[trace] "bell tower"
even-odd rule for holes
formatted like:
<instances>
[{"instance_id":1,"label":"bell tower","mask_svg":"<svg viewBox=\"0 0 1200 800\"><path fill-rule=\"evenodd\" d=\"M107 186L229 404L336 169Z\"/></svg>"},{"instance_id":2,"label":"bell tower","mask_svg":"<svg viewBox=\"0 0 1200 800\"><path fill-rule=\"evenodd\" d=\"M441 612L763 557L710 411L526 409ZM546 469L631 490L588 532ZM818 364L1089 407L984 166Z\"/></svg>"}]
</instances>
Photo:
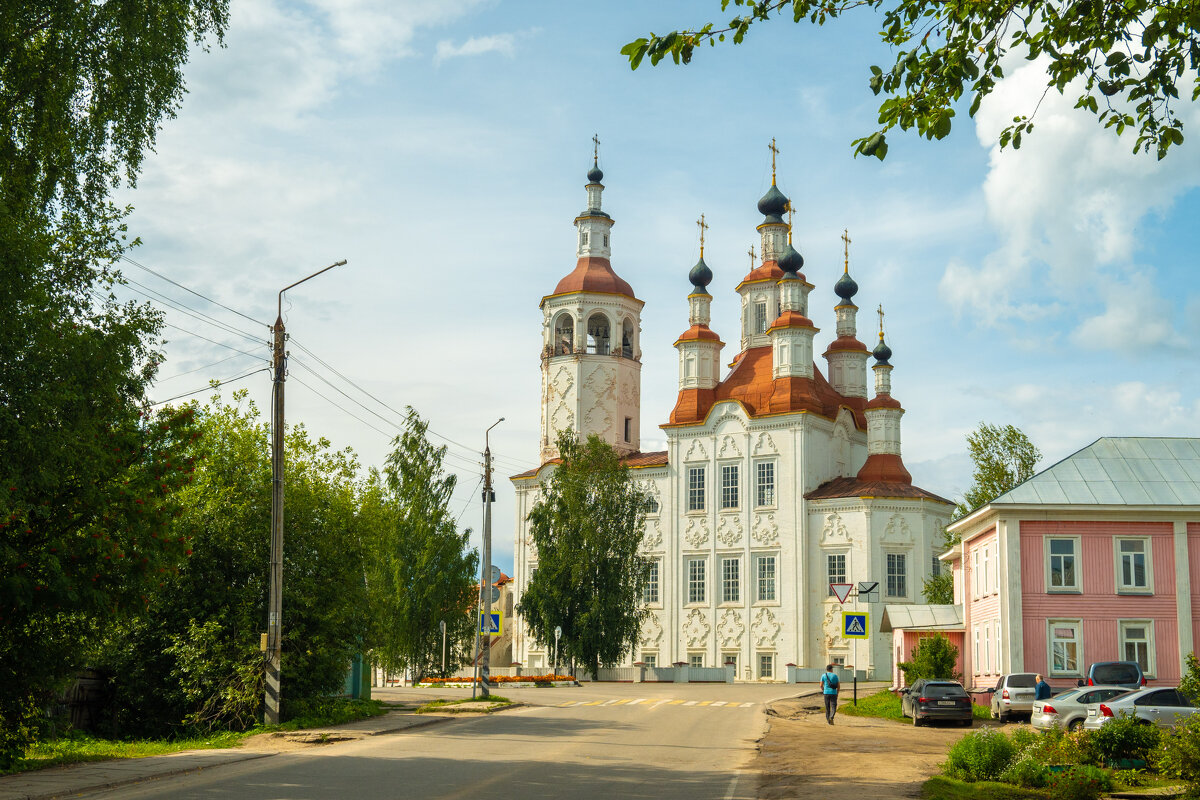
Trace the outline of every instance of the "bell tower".
<instances>
[{"instance_id":1,"label":"bell tower","mask_svg":"<svg viewBox=\"0 0 1200 800\"><path fill-rule=\"evenodd\" d=\"M614 272L611 265L611 230L615 221L602 209L603 173L598 165L598 137L594 137L594 166L587 172L587 208L575 218L577 264L540 303L543 314L542 384L540 456L543 464L559 455L555 442L560 430L569 430L584 438L595 433L624 455L640 449L641 302L635 297L631 286Z\"/></svg>"}]
</instances>

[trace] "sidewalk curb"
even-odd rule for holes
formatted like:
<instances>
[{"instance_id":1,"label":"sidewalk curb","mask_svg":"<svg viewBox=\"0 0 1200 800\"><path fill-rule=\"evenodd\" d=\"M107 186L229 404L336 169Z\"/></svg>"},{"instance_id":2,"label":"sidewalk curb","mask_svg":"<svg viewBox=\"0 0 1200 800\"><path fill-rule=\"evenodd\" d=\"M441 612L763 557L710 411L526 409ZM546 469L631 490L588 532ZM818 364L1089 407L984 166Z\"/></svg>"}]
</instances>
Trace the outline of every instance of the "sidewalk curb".
<instances>
[{"instance_id":1,"label":"sidewalk curb","mask_svg":"<svg viewBox=\"0 0 1200 800\"><path fill-rule=\"evenodd\" d=\"M235 758L215 759L213 763L181 767L176 769L168 769L149 775L136 775L121 779L105 780L92 783L75 783L68 786L61 786L49 791L34 790L21 793L9 793L4 791L2 782L0 785L0 797L4 800L54 800L58 798L113 789L121 787L205 770L227 765L251 761L276 755L276 752L237 752ZM44 777L49 777L44 770L33 773ZM101 764L106 762L85 762L93 764ZM135 759L121 759L121 761L131 761ZM228 752L232 748L219 751Z\"/></svg>"}]
</instances>

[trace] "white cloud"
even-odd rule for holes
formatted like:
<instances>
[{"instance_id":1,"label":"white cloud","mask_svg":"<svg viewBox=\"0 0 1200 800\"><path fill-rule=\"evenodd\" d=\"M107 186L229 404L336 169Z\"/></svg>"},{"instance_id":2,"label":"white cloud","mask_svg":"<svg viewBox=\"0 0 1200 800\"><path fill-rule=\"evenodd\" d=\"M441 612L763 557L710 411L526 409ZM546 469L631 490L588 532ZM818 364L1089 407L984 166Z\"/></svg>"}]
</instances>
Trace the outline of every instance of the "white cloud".
<instances>
[{"instance_id":1,"label":"white cloud","mask_svg":"<svg viewBox=\"0 0 1200 800\"><path fill-rule=\"evenodd\" d=\"M477 37L471 37L460 45L456 45L450 40L440 40L436 46L435 63L439 63L445 60L459 57L476 56L494 52L510 57L515 54L516 34L508 33Z\"/></svg>"},{"instance_id":2,"label":"white cloud","mask_svg":"<svg viewBox=\"0 0 1200 800\"><path fill-rule=\"evenodd\" d=\"M947 266L940 284L941 295L961 314L970 314L985 325L1011 329L1015 336L1029 334L1011 322L1082 318L1072 336L1074 342L1095 348L1133 350L1176 345L1180 339L1170 308L1154 285L1155 269L1139 262L1138 228L1149 214L1168 209L1180 195L1200 184L1200 150L1178 148L1162 163L1149 154L1131 154L1132 135L1119 138L1099 125L1091 114L1072 108L1080 87L1069 85L1064 95L1049 91L1037 109L1034 132L1026 136L1020 150L1001 150L996 142L1000 132L1017 115L1031 113L1044 88L1046 61L1041 58L1010 73L982 105L975 119L979 141L990 149L989 172L982 186L988 217L1000 239L999 246L974 266L955 261ZM1200 127L1200 106L1192 104L1181 111L1187 125Z\"/></svg>"}]
</instances>

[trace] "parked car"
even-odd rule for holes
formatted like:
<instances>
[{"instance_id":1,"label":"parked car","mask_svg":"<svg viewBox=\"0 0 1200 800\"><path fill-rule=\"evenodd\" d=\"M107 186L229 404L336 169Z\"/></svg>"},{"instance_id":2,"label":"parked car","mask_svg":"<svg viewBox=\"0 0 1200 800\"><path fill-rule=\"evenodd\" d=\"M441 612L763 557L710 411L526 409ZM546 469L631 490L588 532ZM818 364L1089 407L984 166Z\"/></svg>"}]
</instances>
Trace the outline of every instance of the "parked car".
<instances>
[{"instance_id":1,"label":"parked car","mask_svg":"<svg viewBox=\"0 0 1200 800\"><path fill-rule=\"evenodd\" d=\"M1200 712L1178 689L1154 687L1131 691L1107 701L1089 705L1084 725L1085 729L1096 730L1120 715L1134 716L1145 724L1152 724L1162 727L1172 727L1180 718Z\"/></svg>"},{"instance_id":2,"label":"parked car","mask_svg":"<svg viewBox=\"0 0 1200 800\"><path fill-rule=\"evenodd\" d=\"M1012 714L1031 715L1036 692L1036 673L1013 673L1001 676L995 687L987 689L991 696L990 706L992 717L1006 723Z\"/></svg>"},{"instance_id":3,"label":"parked car","mask_svg":"<svg viewBox=\"0 0 1200 800\"><path fill-rule=\"evenodd\" d=\"M1130 690L1142 688L1147 685L1146 679L1138 663L1133 661L1109 661L1092 663L1089 668L1086 680L1086 685L1090 686L1103 685L1110 686L1114 685L1124 687ZM1080 685L1085 685L1084 681L1080 681Z\"/></svg>"},{"instance_id":4,"label":"parked car","mask_svg":"<svg viewBox=\"0 0 1200 800\"><path fill-rule=\"evenodd\" d=\"M956 681L920 679L901 694L902 715L912 718L914 726L918 726L927 721L940 720L958 721L962 726L971 727L973 720L973 706L970 697L962 685Z\"/></svg>"},{"instance_id":5,"label":"parked car","mask_svg":"<svg viewBox=\"0 0 1200 800\"><path fill-rule=\"evenodd\" d=\"M1035 700L1032 706L1031 723L1034 728L1043 729L1053 728L1078 729L1086 719L1089 705L1113 699L1129 690L1119 686L1094 686L1069 689L1058 694L1047 700Z\"/></svg>"}]
</instances>

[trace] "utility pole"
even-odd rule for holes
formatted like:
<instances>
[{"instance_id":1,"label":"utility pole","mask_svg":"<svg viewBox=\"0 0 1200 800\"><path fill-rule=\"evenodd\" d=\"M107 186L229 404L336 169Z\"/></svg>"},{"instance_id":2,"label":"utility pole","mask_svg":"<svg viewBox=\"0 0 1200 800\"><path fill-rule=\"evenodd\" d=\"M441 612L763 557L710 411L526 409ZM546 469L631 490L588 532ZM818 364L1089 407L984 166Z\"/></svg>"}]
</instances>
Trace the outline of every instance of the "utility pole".
<instances>
[{"instance_id":1,"label":"utility pole","mask_svg":"<svg viewBox=\"0 0 1200 800\"><path fill-rule=\"evenodd\" d=\"M270 577L264 705L264 724L272 725L280 723L282 616L284 485L285 460L284 455L284 388L286 376L286 354L284 347L287 337L282 315L282 293L335 267L347 264L346 260L341 260L280 290L277 300L277 319L273 327L273 365L274 375L272 405L272 477L270 555Z\"/></svg>"},{"instance_id":2,"label":"utility pole","mask_svg":"<svg viewBox=\"0 0 1200 800\"><path fill-rule=\"evenodd\" d=\"M484 509L483 554L483 579L481 583L481 597L485 636L480 669L481 675L480 688L482 697L488 697L490 693L489 679L490 675L490 647L492 642L490 618L492 597L491 530L491 505L493 500L491 456L488 438L492 428L504 421L502 417L485 431L484 472L484 487L483 491Z\"/></svg>"}]
</instances>

